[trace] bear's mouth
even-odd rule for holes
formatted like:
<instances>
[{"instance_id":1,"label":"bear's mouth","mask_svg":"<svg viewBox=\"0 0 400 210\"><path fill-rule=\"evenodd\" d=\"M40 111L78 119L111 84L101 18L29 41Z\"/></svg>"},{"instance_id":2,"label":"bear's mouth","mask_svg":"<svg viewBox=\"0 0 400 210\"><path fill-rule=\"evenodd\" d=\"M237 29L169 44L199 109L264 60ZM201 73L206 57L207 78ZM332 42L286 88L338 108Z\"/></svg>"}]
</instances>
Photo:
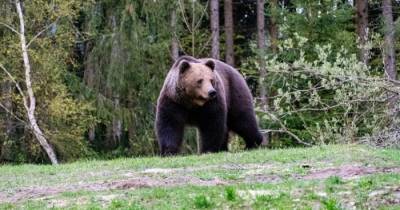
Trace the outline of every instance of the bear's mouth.
<instances>
[{"instance_id":1,"label":"bear's mouth","mask_svg":"<svg viewBox=\"0 0 400 210\"><path fill-rule=\"evenodd\" d=\"M194 103L195 104L199 106L203 106L204 104L210 100L210 98L207 98L200 96L196 98L195 97L193 101Z\"/></svg>"}]
</instances>

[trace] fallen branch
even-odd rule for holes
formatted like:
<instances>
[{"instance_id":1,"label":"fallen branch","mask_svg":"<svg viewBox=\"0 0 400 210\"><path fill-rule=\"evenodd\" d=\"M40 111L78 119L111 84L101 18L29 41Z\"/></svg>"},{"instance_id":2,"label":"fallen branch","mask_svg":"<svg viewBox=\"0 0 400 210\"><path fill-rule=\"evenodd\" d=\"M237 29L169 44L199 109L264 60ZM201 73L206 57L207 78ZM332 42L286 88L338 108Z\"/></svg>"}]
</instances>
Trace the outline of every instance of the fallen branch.
<instances>
[{"instance_id":1,"label":"fallen branch","mask_svg":"<svg viewBox=\"0 0 400 210\"><path fill-rule=\"evenodd\" d=\"M274 121L278 122L281 127L281 129L279 130L263 130L261 131L268 132L275 132L286 133L294 138L298 143L308 146L312 146L312 144L305 142L299 138L299 137L289 130L288 129L276 116L271 113L267 111L261 111L264 113L270 116Z\"/></svg>"}]
</instances>

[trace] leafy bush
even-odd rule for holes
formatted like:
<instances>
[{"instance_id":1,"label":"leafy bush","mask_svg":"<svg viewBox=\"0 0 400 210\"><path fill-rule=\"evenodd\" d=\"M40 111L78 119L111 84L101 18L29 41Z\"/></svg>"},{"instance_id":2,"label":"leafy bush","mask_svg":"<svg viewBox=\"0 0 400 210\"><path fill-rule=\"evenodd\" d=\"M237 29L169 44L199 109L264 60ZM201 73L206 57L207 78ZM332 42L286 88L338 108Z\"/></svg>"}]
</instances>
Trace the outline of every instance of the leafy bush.
<instances>
[{"instance_id":1,"label":"leafy bush","mask_svg":"<svg viewBox=\"0 0 400 210\"><path fill-rule=\"evenodd\" d=\"M399 105L393 101L398 92L397 82L384 79L382 71L372 70L367 66L357 60L356 56L343 48L335 52L330 45L321 46L317 45L313 48L318 58L310 60L306 60L306 52L301 49L308 42L306 38L298 36L294 40L288 39L282 43L277 54L266 56L262 62L266 62L268 74L264 84L268 87L270 103L269 110L265 111L258 108L257 112L262 126L266 132L272 134L272 145L277 146L304 145L338 143L350 143L371 140L370 135L375 136L386 130L397 123L394 112ZM258 69L259 62L255 57L248 60L243 67L248 76L256 75L253 69ZM286 59L285 54L291 52L290 62Z\"/></svg>"}]
</instances>

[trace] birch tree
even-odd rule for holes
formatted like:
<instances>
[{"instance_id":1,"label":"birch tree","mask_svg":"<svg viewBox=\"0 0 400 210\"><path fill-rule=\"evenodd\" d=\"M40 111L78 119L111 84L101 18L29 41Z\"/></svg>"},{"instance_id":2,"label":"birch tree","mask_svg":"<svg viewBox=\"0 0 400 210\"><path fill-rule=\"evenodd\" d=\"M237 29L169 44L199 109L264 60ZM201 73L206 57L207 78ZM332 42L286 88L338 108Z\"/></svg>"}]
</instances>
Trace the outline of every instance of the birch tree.
<instances>
[{"instance_id":1,"label":"birch tree","mask_svg":"<svg viewBox=\"0 0 400 210\"><path fill-rule=\"evenodd\" d=\"M21 54L23 61L25 74L25 83L27 96L19 86L18 88L22 97L28 120L29 126L32 130L35 136L39 143L45 151L49 158L52 164L59 164L55 153L38 124L37 119L35 115L36 104L36 100L32 86L31 67L28 52L28 50L25 33L25 27L24 16L22 11L21 2L18 0L16 0L15 4L18 15L19 23L20 25L18 35L19 33L20 43L22 54ZM3 66L4 70L7 71ZM12 77L11 74L8 76ZM19 84L15 82L16 85Z\"/></svg>"}]
</instances>

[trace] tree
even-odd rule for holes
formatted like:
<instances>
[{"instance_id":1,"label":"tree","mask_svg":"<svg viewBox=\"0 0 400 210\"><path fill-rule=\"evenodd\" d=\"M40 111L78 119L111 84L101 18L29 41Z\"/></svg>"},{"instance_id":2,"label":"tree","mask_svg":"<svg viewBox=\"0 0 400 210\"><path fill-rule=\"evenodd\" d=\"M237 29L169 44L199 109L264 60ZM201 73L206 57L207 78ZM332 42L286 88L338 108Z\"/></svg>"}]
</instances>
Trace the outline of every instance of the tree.
<instances>
[{"instance_id":1,"label":"tree","mask_svg":"<svg viewBox=\"0 0 400 210\"><path fill-rule=\"evenodd\" d=\"M211 51L211 57L215 59L219 59L220 50L219 49L219 0L211 0L210 3L210 9L211 13L210 22L212 34L211 33L212 38L211 45L212 50Z\"/></svg>"},{"instance_id":2,"label":"tree","mask_svg":"<svg viewBox=\"0 0 400 210\"><path fill-rule=\"evenodd\" d=\"M0 15L0 43L7 47L0 48L0 76L2 80L10 82L14 88L11 92L12 108L9 112L14 119L15 134L7 137L7 145L0 145L0 147L13 149L4 156L0 157L0 161L4 160L16 162L39 162L43 163L58 160L67 161L88 155L89 149L85 141L85 136L89 123L95 121L92 106L82 98L77 97L83 84L68 70L76 71L79 67L72 52L74 52L74 41L77 35L72 25L79 11L75 8L87 4L82 1L72 1L44 2L40 0L22 1L9 0L1 2L0 13L5 15ZM22 26L24 33L20 33ZM4 13L4 9L8 10Z\"/></svg>"},{"instance_id":3,"label":"tree","mask_svg":"<svg viewBox=\"0 0 400 210\"><path fill-rule=\"evenodd\" d=\"M84 57L84 74L83 79L84 83L88 88L92 90L95 89L95 73L96 75L95 68L95 62L93 58L94 57L88 56L93 47L93 42L89 40L86 44L85 48ZM94 123L89 127L88 132L88 139L90 143L94 142L96 137L95 130L95 125Z\"/></svg>"},{"instance_id":4,"label":"tree","mask_svg":"<svg viewBox=\"0 0 400 210\"><path fill-rule=\"evenodd\" d=\"M394 37L395 33L393 19L392 4L391 0L383 0L382 3L382 8L384 23L384 45L383 54L385 73L387 77L388 78L392 80L396 80L397 74L395 64L395 54L394 45L395 47Z\"/></svg>"},{"instance_id":5,"label":"tree","mask_svg":"<svg viewBox=\"0 0 400 210\"><path fill-rule=\"evenodd\" d=\"M111 53L110 62L110 66L116 66L122 62L119 60L127 56L122 48L123 48L121 42L120 33L117 28L117 23L116 16L110 12L111 15L109 20L113 34L116 37L112 41ZM112 147L119 145L122 135L122 124L121 115L117 114L113 116L112 123L110 130L111 138L107 139L112 141ZM114 110L120 110L120 94L117 86L113 88L111 84L106 88L111 88L106 92L110 94L108 97L112 99L113 105Z\"/></svg>"},{"instance_id":6,"label":"tree","mask_svg":"<svg viewBox=\"0 0 400 210\"><path fill-rule=\"evenodd\" d=\"M171 16L171 28L173 35L172 34L171 49L171 53L173 60L176 60L179 56L179 45L177 37L177 19L176 10L174 9L172 9Z\"/></svg>"},{"instance_id":7,"label":"tree","mask_svg":"<svg viewBox=\"0 0 400 210\"><path fill-rule=\"evenodd\" d=\"M226 55L225 59L228 64L232 66L234 66L234 42L233 38L234 38L233 18L233 11L232 0L225 0L224 3L224 16L225 20L224 23L225 27L226 43Z\"/></svg>"},{"instance_id":8,"label":"tree","mask_svg":"<svg viewBox=\"0 0 400 210\"><path fill-rule=\"evenodd\" d=\"M272 52L275 53L277 52L278 44L278 36L279 30L277 21L278 13L278 0L271 0L270 3L270 13L269 32L270 36L271 48Z\"/></svg>"},{"instance_id":9,"label":"tree","mask_svg":"<svg viewBox=\"0 0 400 210\"><path fill-rule=\"evenodd\" d=\"M357 25L356 29L356 33L357 33L360 46L359 56L359 60L364 63L368 65L368 61L369 51L366 45L367 45L369 28L368 27L368 0L357 0L355 1L356 11L356 25Z\"/></svg>"},{"instance_id":10,"label":"tree","mask_svg":"<svg viewBox=\"0 0 400 210\"><path fill-rule=\"evenodd\" d=\"M192 1L188 4L183 1L177 1L173 4L169 1L109 1L101 0L91 5L83 20L85 27L82 40L90 40L92 46L85 51L86 60L94 63L86 66L93 69L87 69L87 76L94 84L87 86L91 94L83 93L90 96L89 100L93 100L95 107L95 113L98 119L95 124L96 135L92 144L94 150L111 155L147 155L156 153L158 147L154 147L153 126L153 107L158 95L162 81L171 63L178 55L178 47L184 46L183 38L177 35L185 32L184 27L189 26L190 33L193 25L187 14L192 14L183 6L192 5ZM197 28L200 27L199 3L196 1L195 39L198 34ZM192 40L192 35L187 40ZM104 32L110 35L104 36ZM94 78L89 77L93 74Z\"/></svg>"},{"instance_id":11,"label":"tree","mask_svg":"<svg viewBox=\"0 0 400 210\"><path fill-rule=\"evenodd\" d=\"M259 54L259 73L260 77L259 81L260 89L260 94L261 106L263 110L267 110L267 96L265 84L264 80L266 76L265 60L265 47L266 49L265 42L265 17L264 12L265 0L257 0L257 43Z\"/></svg>"},{"instance_id":12,"label":"tree","mask_svg":"<svg viewBox=\"0 0 400 210\"><path fill-rule=\"evenodd\" d=\"M28 96L25 95L19 87L20 93L23 98L24 106L26 110L30 128L32 129L35 136L44 150L47 154L52 164L59 164L55 153L53 149L48 142L43 133L41 129L37 123L37 120L35 115L36 103L36 99L33 91L32 84L31 71L31 67L28 54L28 51L25 34L25 26L21 4L19 0L16 0L15 4L17 10L20 26L19 34L23 60L25 73L25 84L27 91Z\"/></svg>"}]
</instances>

